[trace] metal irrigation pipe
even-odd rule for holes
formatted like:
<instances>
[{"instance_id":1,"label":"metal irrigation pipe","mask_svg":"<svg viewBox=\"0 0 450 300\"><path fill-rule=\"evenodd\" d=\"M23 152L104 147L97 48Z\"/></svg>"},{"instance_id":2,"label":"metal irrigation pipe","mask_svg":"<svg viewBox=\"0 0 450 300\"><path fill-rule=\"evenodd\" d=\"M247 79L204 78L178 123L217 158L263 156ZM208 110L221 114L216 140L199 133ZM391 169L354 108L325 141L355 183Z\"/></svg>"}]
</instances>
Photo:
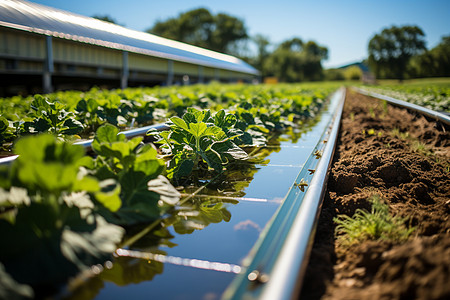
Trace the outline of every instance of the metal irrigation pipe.
<instances>
[{"instance_id":1,"label":"metal irrigation pipe","mask_svg":"<svg viewBox=\"0 0 450 300\"><path fill-rule=\"evenodd\" d=\"M450 117L444 114L424 107L411 103L401 100L388 96L373 92L368 91L361 88L353 87L353 90L361 94L372 97L387 101L392 104L405 108L418 112L429 117L433 119L441 122L447 125L450 125Z\"/></svg>"},{"instance_id":2,"label":"metal irrigation pipe","mask_svg":"<svg viewBox=\"0 0 450 300\"><path fill-rule=\"evenodd\" d=\"M326 186L328 169L332 161L345 97L345 89L340 89L333 97L337 103L333 114L323 131L322 136L315 149L322 149L321 159L316 163L317 151L311 154L283 202L270 224L261 235L264 236L251 251L252 258L248 257L244 263L243 272L236 278L225 292L222 299L248 299L281 300L294 299L298 296L310 253ZM300 179L308 170L311 161L315 168L314 173L305 193L300 193L301 188L295 186Z\"/></svg>"},{"instance_id":3,"label":"metal irrigation pipe","mask_svg":"<svg viewBox=\"0 0 450 300\"><path fill-rule=\"evenodd\" d=\"M261 295L260 299L290 299L297 296L300 291L304 275L308 262L311 249L313 244L315 232L326 187L328 176L328 170L331 165L337 139L345 96L344 91L331 127L332 128L324 151L310 183L297 216L293 223L290 231L279 257L274 266L271 276L272 280L269 280Z\"/></svg>"},{"instance_id":4,"label":"metal irrigation pipe","mask_svg":"<svg viewBox=\"0 0 450 300\"><path fill-rule=\"evenodd\" d=\"M153 124L155 125L151 125L133 129L125 131L120 132L117 134L122 134L126 136L128 138L132 138L138 136L145 136L146 132L151 129L155 129L159 131L168 130L169 128L167 125L163 124ZM5 158L0 158L0 165L4 165L3 164L7 165L12 163L18 156L19 155L11 155L13 156L3 157ZM82 146L86 149L90 149L93 141L92 139L89 140L81 141L73 143L75 145L80 145Z\"/></svg>"}]
</instances>

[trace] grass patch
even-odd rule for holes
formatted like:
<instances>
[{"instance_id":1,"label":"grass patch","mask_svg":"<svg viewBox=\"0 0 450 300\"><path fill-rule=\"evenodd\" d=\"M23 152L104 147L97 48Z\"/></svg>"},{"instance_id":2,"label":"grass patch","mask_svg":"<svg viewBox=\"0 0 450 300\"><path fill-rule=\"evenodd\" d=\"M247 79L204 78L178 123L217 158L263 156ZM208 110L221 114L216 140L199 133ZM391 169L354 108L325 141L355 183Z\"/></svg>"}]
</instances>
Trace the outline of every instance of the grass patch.
<instances>
[{"instance_id":1,"label":"grass patch","mask_svg":"<svg viewBox=\"0 0 450 300\"><path fill-rule=\"evenodd\" d=\"M352 217L345 215L339 215L333 219L337 226L335 230L335 233L343 246L349 246L363 242L367 240L385 240L395 242L401 242L407 240L408 238L415 229L415 227L409 227L405 225L406 219L396 216L392 216L389 212L389 208L387 204L383 203L379 195L373 195L370 200L372 204L371 210L370 212L364 209L357 209L355 213Z\"/></svg>"},{"instance_id":2,"label":"grass patch","mask_svg":"<svg viewBox=\"0 0 450 300\"><path fill-rule=\"evenodd\" d=\"M423 154L423 155L428 156L436 156L433 152L426 144L415 138L410 135L409 132L400 132L399 128L395 128L391 131L391 135L407 142L412 151Z\"/></svg>"}]
</instances>

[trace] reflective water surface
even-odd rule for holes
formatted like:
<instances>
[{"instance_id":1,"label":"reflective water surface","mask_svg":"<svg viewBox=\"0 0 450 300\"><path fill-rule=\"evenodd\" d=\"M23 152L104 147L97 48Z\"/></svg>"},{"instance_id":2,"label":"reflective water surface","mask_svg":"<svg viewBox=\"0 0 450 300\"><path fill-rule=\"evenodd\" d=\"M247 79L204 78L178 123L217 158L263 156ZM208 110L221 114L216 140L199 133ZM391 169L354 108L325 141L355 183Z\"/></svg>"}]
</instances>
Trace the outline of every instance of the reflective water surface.
<instances>
[{"instance_id":1,"label":"reflective water surface","mask_svg":"<svg viewBox=\"0 0 450 300\"><path fill-rule=\"evenodd\" d=\"M221 295L239 271L244 258L248 255L263 230L277 210L317 144L331 116L331 108L325 108L320 116L304 125L301 129L290 130L272 139L268 146L249 150L259 158L253 163L243 163L232 166L222 175L183 188L181 203L175 210L162 221L162 226L157 223L130 229L128 234L131 238L124 246L124 251L96 276L90 276L72 284L65 299L123 299L128 297L132 299L220 299Z\"/></svg>"}]
</instances>

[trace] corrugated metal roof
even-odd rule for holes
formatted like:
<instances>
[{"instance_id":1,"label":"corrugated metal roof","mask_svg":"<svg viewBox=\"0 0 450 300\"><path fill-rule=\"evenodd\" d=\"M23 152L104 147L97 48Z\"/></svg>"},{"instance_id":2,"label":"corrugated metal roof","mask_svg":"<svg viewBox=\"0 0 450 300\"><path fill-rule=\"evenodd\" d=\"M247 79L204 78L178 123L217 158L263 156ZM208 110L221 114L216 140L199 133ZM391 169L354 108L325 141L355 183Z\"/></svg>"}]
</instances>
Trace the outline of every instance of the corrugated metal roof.
<instances>
[{"instance_id":1,"label":"corrugated metal roof","mask_svg":"<svg viewBox=\"0 0 450 300\"><path fill-rule=\"evenodd\" d=\"M236 57L201 48L161 37L151 34L126 28L122 26L38 4L21 0L0 0L0 26L8 27L51 36L132 52L199 65L257 75L259 72L254 68Z\"/></svg>"}]
</instances>

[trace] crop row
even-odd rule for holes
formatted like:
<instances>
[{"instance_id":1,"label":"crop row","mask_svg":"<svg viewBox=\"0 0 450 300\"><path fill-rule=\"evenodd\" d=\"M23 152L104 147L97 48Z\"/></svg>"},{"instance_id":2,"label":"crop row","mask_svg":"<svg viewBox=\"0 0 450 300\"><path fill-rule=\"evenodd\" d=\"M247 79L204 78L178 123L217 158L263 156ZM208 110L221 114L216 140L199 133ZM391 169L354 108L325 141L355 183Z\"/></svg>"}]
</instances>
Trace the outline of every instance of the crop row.
<instances>
[{"instance_id":1,"label":"crop row","mask_svg":"<svg viewBox=\"0 0 450 300\"><path fill-rule=\"evenodd\" d=\"M295 118L307 117L314 113L315 102L329 92L331 86L318 89L298 85L260 86L236 85L232 86L212 85L200 85L187 87L174 88L170 87L162 88L139 88L108 91L95 88L87 92L72 91L26 97L19 96L0 100L0 147L7 151L11 142L23 135L45 132L56 134L67 139L81 137L85 138L92 137L96 129L106 123L112 124L121 128L132 128L159 122L163 122L168 118L174 116L182 116L190 106L202 109L208 108L215 112L224 109L235 110L246 109L255 114L264 122L275 121L274 126L281 126L276 122L281 119L291 121Z\"/></svg>"},{"instance_id":2,"label":"crop row","mask_svg":"<svg viewBox=\"0 0 450 300\"><path fill-rule=\"evenodd\" d=\"M64 283L70 278L96 264L102 264L109 259L117 247L132 244L134 228L151 225L161 243L169 243L170 235L165 228L173 224L175 231L185 233L194 230L184 225L187 217L179 218L180 194L174 186L185 185L233 171L233 162L245 162L250 165L255 159L253 149L266 144L271 135L298 126L307 118L315 115L324 103L333 86L307 88L299 85L261 86L226 86L217 85L174 88L131 89L112 91L67 92L24 98L17 97L1 100L3 147L7 150L13 144L13 152L20 156L9 166L0 166L0 233L6 246L0 248L0 290L4 290L6 299L19 293L24 297L42 297L41 291ZM149 131L157 146L143 143L142 136L127 140L118 129L165 121L170 129L164 132ZM192 208L195 218L206 216L203 224L229 219L229 213L218 203L199 203ZM88 156L82 147L70 143L80 135L93 138L92 146L95 156Z\"/></svg>"},{"instance_id":3,"label":"crop row","mask_svg":"<svg viewBox=\"0 0 450 300\"><path fill-rule=\"evenodd\" d=\"M374 87L372 86L365 86L364 89L405 101L431 109L437 111L450 112L450 83L421 83L423 84L413 83L415 84L389 85L383 85Z\"/></svg>"}]
</instances>

